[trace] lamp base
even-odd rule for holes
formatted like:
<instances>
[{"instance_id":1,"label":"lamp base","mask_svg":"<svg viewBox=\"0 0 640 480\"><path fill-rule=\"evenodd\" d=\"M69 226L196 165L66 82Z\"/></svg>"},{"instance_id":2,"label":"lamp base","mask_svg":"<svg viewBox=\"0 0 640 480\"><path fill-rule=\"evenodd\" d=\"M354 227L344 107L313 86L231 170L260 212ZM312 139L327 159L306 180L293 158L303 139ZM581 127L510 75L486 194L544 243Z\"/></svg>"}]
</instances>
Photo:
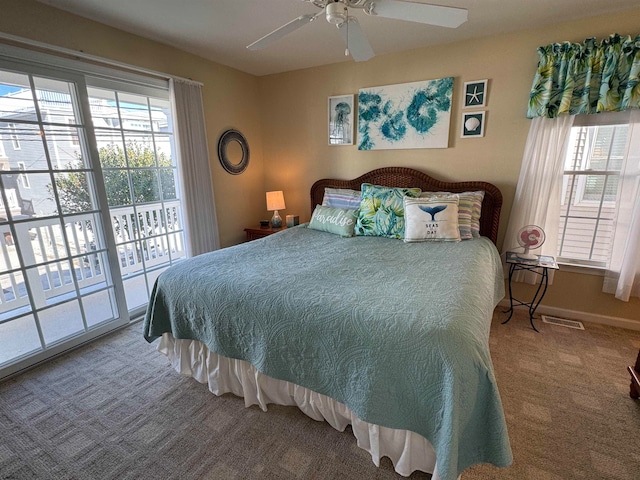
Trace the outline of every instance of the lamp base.
<instances>
[{"instance_id":1,"label":"lamp base","mask_svg":"<svg viewBox=\"0 0 640 480\"><path fill-rule=\"evenodd\" d=\"M275 210L273 216L270 221L270 224L272 228L281 228L282 226L282 219L279 214L277 210Z\"/></svg>"}]
</instances>

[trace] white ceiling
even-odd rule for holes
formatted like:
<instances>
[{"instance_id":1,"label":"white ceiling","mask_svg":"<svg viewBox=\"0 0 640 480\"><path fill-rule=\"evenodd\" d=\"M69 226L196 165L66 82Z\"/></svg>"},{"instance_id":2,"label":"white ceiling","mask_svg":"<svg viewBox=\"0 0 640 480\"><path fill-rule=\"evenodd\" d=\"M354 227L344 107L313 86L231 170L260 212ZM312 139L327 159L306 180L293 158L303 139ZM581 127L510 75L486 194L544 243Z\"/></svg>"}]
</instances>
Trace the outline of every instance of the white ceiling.
<instances>
[{"instance_id":1,"label":"white ceiling","mask_svg":"<svg viewBox=\"0 0 640 480\"><path fill-rule=\"evenodd\" d=\"M293 32L263 50L249 52L247 45L300 15L318 12L318 7L300 0L38 0L44 3L73 13L195 54L254 75L263 75L352 60L344 55L344 45L336 28L321 18ZM413 0L422 3L431 3L468 9L468 21L456 29L452 29L365 15L361 10L351 10L350 14L357 17L377 56L384 54L530 28L637 7L638 0Z\"/></svg>"}]
</instances>

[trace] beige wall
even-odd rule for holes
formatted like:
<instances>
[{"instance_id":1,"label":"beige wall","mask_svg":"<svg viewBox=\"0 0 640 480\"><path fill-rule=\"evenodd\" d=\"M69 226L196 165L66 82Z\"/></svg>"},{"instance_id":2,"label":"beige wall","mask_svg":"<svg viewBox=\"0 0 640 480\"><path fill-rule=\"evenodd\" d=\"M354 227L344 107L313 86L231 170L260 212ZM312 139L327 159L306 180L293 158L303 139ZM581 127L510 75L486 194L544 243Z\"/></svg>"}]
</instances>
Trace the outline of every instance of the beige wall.
<instances>
[{"instance_id":1,"label":"beige wall","mask_svg":"<svg viewBox=\"0 0 640 480\"><path fill-rule=\"evenodd\" d=\"M310 214L308 191L314 181L324 177L352 178L373 168L396 165L418 168L446 180L480 179L494 183L502 190L505 200L499 241L501 245L516 185L529 123L525 118L526 101L537 59L536 48L540 45L565 40L580 41L589 36L603 37L613 32L637 34L640 10L578 21L547 28L377 57L365 63L350 62L278 75L257 78L183 52L46 6L33 0L0 0L0 31L202 82L210 155L222 246L228 246L244 240L243 228L269 216L265 208L264 191L283 188L288 208L282 214L297 214L306 221ZM449 149L359 152L355 146L329 147L327 143L327 96L357 92L358 88L438 78L453 75L455 82ZM601 278L560 271L545 300L548 305L640 321L640 300L624 303L600 292ZM485 137L481 139L459 139L462 82L490 78ZM246 172L237 176L228 175L217 162L216 145L221 132L231 127L239 129L248 139L251 150L250 165ZM530 294L528 286L518 286L517 292Z\"/></svg>"},{"instance_id":2,"label":"beige wall","mask_svg":"<svg viewBox=\"0 0 640 480\"><path fill-rule=\"evenodd\" d=\"M310 217L308 194L310 185L319 178L353 178L371 169L386 166L414 167L442 179L462 181L476 179L492 182L502 190L504 197L499 243L501 248L519 174L523 150L530 122L525 118L528 96L538 59L536 51L538 46L561 41L581 41L590 36L602 38L612 33L638 34L640 10L631 11L561 24L542 29L531 30L377 57L365 63L349 62L288 73L262 77L259 82L263 128L266 189L283 189L288 209L283 214L299 214L304 221ZM358 151L356 146L327 146L327 96L357 93L359 88L447 77L455 78L449 149ZM556 307L636 320L640 322L640 301L622 302L601 293L602 278L560 271L545 297L545 304ZM485 138L459 139L462 82L489 78ZM524 298L532 293L528 287L518 285L515 291Z\"/></svg>"},{"instance_id":3,"label":"beige wall","mask_svg":"<svg viewBox=\"0 0 640 480\"><path fill-rule=\"evenodd\" d=\"M0 0L0 31L42 42L75 50L148 69L195 80L204 84L203 95L207 132L220 233L221 244L226 247L244 240L244 229L250 221L263 217L264 203L264 181L260 118L257 111L258 97L258 78L167 46L96 23L47 6L32 0ZM250 161L248 169L241 175L230 175L223 170L217 159L217 142L220 134L229 128L236 128L244 134L250 146Z\"/></svg>"}]
</instances>

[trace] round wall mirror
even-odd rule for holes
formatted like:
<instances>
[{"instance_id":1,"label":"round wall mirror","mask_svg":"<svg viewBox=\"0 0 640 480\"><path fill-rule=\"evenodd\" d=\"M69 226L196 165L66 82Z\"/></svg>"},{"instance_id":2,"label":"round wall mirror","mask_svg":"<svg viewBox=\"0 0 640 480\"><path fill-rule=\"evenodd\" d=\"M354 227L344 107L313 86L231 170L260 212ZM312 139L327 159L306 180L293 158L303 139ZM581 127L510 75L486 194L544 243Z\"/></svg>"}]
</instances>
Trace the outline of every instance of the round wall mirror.
<instances>
[{"instance_id":1,"label":"round wall mirror","mask_svg":"<svg viewBox=\"0 0 640 480\"><path fill-rule=\"evenodd\" d=\"M218 157L224 169L231 174L240 174L247 168L249 161L249 149L247 141L241 133L236 130L231 129L224 132L221 136L218 143Z\"/></svg>"}]
</instances>

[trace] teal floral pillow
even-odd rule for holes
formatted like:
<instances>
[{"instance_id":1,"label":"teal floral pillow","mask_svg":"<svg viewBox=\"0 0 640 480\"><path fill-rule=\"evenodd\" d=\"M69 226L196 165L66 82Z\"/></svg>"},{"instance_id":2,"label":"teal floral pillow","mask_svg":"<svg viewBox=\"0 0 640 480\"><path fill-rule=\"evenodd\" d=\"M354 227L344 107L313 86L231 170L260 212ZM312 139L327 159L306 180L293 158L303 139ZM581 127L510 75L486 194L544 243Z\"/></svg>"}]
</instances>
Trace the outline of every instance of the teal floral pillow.
<instances>
[{"instance_id":1,"label":"teal floral pillow","mask_svg":"<svg viewBox=\"0 0 640 480\"><path fill-rule=\"evenodd\" d=\"M361 200L357 223L355 229L356 235L367 236L380 236L400 239L404 239L404 205L403 201L405 196L416 197L422 192L419 188L392 188L363 183L361 187Z\"/></svg>"}]
</instances>

